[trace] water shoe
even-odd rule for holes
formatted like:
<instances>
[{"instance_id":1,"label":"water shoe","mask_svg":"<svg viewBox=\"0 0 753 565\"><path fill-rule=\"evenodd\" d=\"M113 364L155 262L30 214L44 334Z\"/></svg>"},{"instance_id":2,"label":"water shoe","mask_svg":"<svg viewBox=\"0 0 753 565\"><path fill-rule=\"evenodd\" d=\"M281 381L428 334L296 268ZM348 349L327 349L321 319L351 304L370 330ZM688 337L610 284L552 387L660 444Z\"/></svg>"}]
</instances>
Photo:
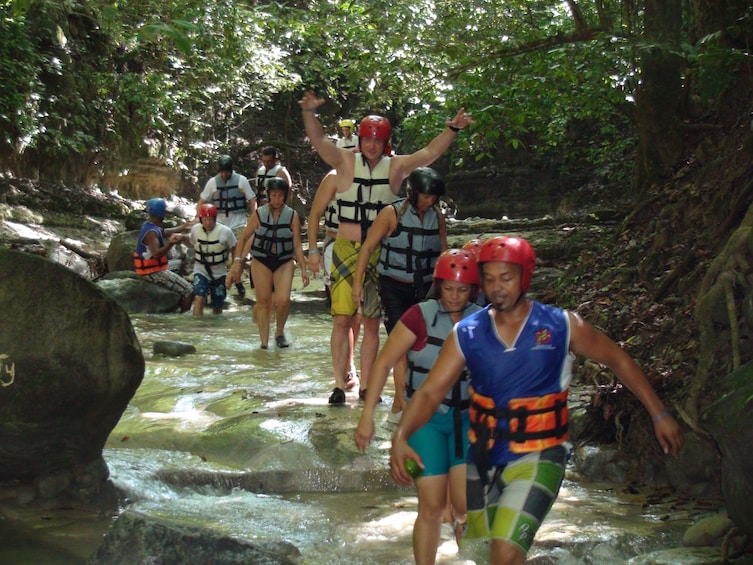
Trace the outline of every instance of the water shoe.
<instances>
[{"instance_id":1,"label":"water shoe","mask_svg":"<svg viewBox=\"0 0 753 565\"><path fill-rule=\"evenodd\" d=\"M341 389L336 387L332 392L329 398L328 402L332 405L341 405L345 404L345 392Z\"/></svg>"},{"instance_id":2,"label":"water shoe","mask_svg":"<svg viewBox=\"0 0 753 565\"><path fill-rule=\"evenodd\" d=\"M284 335L280 335L275 337L275 339L277 347L282 348L286 348L290 346L290 344L286 339Z\"/></svg>"}]
</instances>

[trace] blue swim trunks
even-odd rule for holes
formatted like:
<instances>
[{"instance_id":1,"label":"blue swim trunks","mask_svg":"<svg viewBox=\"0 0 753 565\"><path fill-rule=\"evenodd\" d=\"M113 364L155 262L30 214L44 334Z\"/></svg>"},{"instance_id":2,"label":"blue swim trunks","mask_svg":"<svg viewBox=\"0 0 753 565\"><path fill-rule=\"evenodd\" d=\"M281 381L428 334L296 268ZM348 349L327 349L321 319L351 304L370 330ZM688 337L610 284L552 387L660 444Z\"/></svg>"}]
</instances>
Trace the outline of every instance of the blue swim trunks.
<instances>
[{"instance_id":1,"label":"blue swim trunks","mask_svg":"<svg viewBox=\"0 0 753 565\"><path fill-rule=\"evenodd\" d=\"M222 310L226 297L226 289L225 285L226 275L219 276L211 281L199 273L195 273L193 279L193 287L195 296L206 297L209 295L211 296L211 305L214 310Z\"/></svg>"}]
</instances>

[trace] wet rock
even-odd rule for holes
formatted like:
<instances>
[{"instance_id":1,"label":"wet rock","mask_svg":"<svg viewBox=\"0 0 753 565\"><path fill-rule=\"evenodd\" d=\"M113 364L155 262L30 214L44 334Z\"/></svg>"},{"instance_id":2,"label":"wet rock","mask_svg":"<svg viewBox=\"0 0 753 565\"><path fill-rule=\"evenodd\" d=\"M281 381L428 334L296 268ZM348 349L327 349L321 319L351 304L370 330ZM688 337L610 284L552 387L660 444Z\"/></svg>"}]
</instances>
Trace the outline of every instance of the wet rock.
<instances>
[{"instance_id":1,"label":"wet rock","mask_svg":"<svg viewBox=\"0 0 753 565\"><path fill-rule=\"evenodd\" d=\"M617 484L627 484L628 463L621 455L617 447L609 445L598 446L594 445L583 445L577 447L574 452L573 460L577 472L582 476L594 481L600 481Z\"/></svg>"},{"instance_id":2,"label":"wet rock","mask_svg":"<svg viewBox=\"0 0 753 565\"><path fill-rule=\"evenodd\" d=\"M388 469L361 471L346 469L317 468L313 469L227 473L221 473L198 471L164 470L157 473L158 477L165 482L179 488L207 486L224 489L241 489L248 492L269 494L270 493L327 492L357 492L382 490L395 491L404 490L408 487L399 486L392 480Z\"/></svg>"},{"instance_id":3,"label":"wet rock","mask_svg":"<svg viewBox=\"0 0 753 565\"><path fill-rule=\"evenodd\" d=\"M682 541L686 546L693 547L701 547L719 545L725 535L734 525L727 515L717 514L702 519L697 522L686 531Z\"/></svg>"},{"instance_id":4,"label":"wet rock","mask_svg":"<svg viewBox=\"0 0 753 565\"><path fill-rule=\"evenodd\" d=\"M625 565L721 565L725 563L718 548L676 548L674 549L662 550L639 556L629 559Z\"/></svg>"},{"instance_id":5,"label":"wet rock","mask_svg":"<svg viewBox=\"0 0 753 565\"><path fill-rule=\"evenodd\" d=\"M688 430L685 434L685 441L681 452L678 458L666 458L665 463L665 469L672 486L680 492L692 497L712 499L721 497L721 485L719 479L719 455L718 450L712 440Z\"/></svg>"},{"instance_id":6,"label":"wet rock","mask_svg":"<svg viewBox=\"0 0 753 565\"><path fill-rule=\"evenodd\" d=\"M158 341L153 344L153 350L154 354L160 354L174 357L178 357L189 354L196 353L196 347L189 343L178 341Z\"/></svg>"},{"instance_id":7,"label":"wet rock","mask_svg":"<svg viewBox=\"0 0 753 565\"><path fill-rule=\"evenodd\" d=\"M167 563L179 563L183 565L224 565L252 563L262 565L294 565L299 563L300 552L290 543L283 541L254 542L236 539L210 529L200 528L154 517L132 510L128 510L120 515L105 537L104 542L87 561L87 565L105 565Z\"/></svg>"},{"instance_id":8,"label":"wet rock","mask_svg":"<svg viewBox=\"0 0 753 565\"><path fill-rule=\"evenodd\" d=\"M753 367L753 363L748 363L715 384L714 391L717 395L716 400L705 409L701 416L702 425L711 435L716 442L721 453L722 489L730 517L746 534L753 535L753 505L749 504L753 496L753 483L750 479L753 474L753 450L745 448L753 444Z\"/></svg>"},{"instance_id":9,"label":"wet rock","mask_svg":"<svg viewBox=\"0 0 753 565\"><path fill-rule=\"evenodd\" d=\"M158 285L147 282L132 271L119 271L110 273L96 283L102 290L114 300L129 314L140 313L169 313L180 310L181 295L177 293Z\"/></svg>"},{"instance_id":10,"label":"wet rock","mask_svg":"<svg viewBox=\"0 0 753 565\"><path fill-rule=\"evenodd\" d=\"M34 488L34 498L50 498L67 491L82 489L94 494L107 478L107 469L102 460L102 447L144 377L144 361L141 349L127 313L95 285L60 265L29 254L0 249L0 309L3 313L3 323L0 328L0 443L0 481L20 481ZM33 292L28 292L29 281L33 281Z\"/></svg>"},{"instance_id":11,"label":"wet rock","mask_svg":"<svg viewBox=\"0 0 753 565\"><path fill-rule=\"evenodd\" d=\"M106 256L106 261L110 272L119 271L133 271L134 267L133 262L133 254L138 242L138 230L122 232L112 238ZM144 219L143 217L140 222L143 223Z\"/></svg>"}]
</instances>

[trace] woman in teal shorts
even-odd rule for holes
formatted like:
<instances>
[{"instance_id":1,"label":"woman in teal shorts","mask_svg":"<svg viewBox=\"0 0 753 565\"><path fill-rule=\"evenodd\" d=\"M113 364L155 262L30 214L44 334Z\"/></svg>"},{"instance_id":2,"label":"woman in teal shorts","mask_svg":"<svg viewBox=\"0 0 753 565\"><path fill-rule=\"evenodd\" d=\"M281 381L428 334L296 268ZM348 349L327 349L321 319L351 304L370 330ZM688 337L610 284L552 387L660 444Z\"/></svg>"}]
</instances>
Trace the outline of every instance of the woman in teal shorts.
<instances>
[{"instance_id":1,"label":"woman in teal shorts","mask_svg":"<svg viewBox=\"0 0 753 565\"><path fill-rule=\"evenodd\" d=\"M364 451L374 437L374 411L390 371L403 356L408 355L408 368L405 393L408 401L424 380L435 361L444 340L450 333L455 323L481 308L473 303L479 285L479 273L475 258L467 251L452 248L439 256L434 269L434 287L435 297L410 307L393 329L373 366L362 415L355 433L355 440L359 450ZM448 500L448 493L457 535L462 529L466 519L466 453L468 446L468 388L466 379L462 379L447 394L429 422L422 427L411 437L410 444L424 462L422 472L415 480L418 497L418 513L413 532L413 545L415 561L420 565L434 563Z\"/></svg>"}]
</instances>

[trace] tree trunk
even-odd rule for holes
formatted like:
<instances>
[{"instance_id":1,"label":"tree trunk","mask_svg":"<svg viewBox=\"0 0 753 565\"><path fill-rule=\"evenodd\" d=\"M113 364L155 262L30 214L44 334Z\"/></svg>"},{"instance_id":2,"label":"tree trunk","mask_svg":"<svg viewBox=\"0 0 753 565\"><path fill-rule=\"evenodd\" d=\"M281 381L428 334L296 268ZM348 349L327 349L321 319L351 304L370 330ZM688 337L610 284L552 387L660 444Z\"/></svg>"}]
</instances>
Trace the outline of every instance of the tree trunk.
<instances>
[{"instance_id":1,"label":"tree trunk","mask_svg":"<svg viewBox=\"0 0 753 565\"><path fill-rule=\"evenodd\" d=\"M730 33L732 27L736 24L737 20L743 17L750 4L750 0L693 0L693 21L690 31L690 41L695 43L707 35L721 31L720 44L729 45L735 43L734 31Z\"/></svg>"},{"instance_id":2,"label":"tree trunk","mask_svg":"<svg viewBox=\"0 0 753 565\"><path fill-rule=\"evenodd\" d=\"M681 58L676 54L680 47L681 21L681 0L646 0L644 20L644 48L640 59L641 81L637 94L637 106L639 143L633 178L633 187L637 196L641 196L649 186L668 172L682 153L682 136L681 121L682 107Z\"/></svg>"}]
</instances>

